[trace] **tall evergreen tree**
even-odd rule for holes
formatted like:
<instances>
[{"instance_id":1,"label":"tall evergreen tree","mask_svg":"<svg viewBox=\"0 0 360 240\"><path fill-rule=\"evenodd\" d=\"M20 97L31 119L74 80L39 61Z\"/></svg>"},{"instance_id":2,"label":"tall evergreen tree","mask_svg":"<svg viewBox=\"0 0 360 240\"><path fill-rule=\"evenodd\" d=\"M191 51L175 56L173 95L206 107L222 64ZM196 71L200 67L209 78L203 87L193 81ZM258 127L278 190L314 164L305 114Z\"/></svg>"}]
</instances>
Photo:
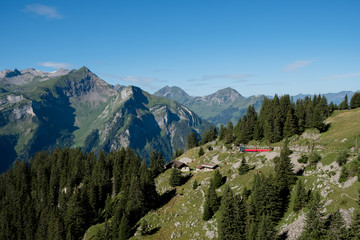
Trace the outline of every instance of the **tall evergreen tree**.
<instances>
[{"instance_id":1,"label":"tall evergreen tree","mask_svg":"<svg viewBox=\"0 0 360 240\"><path fill-rule=\"evenodd\" d=\"M339 108L342 110L346 110L349 109L348 99L348 95L346 94L344 99L340 104Z\"/></svg>"},{"instance_id":2,"label":"tall evergreen tree","mask_svg":"<svg viewBox=\"0 0 360 240\"><path fill-rule=\"evenodd\" d=\"M235 140L233 125L231 121L229 121L227 125L225 137L225 143L228 144L233 143Z\"/></svg>"},{"instance_id":3,"label":"tall evergreen tree","mask_svg":"<svg viewBox=\"0 0 360 240\"><path fill-rule=\"evenodd\" d=\"M359 108L360 106L360 92L356 92L351 98L350 103L350 108L352 109Z\"/></svg>"},{"instance_id":4,"label":"tall evergreen tree","mask_svg":"<svg viewBox=\"0 0 360 240\"><path fill-rule=\"evenodd\" d=\"M296 177L294 173L293 172L293 165L291 162L289 155L290 155L290 151L288 147L288 140L286 139L283 146L281 150L280 157L274 159L275 165L274 172L275 170L275 183L279 192L279 196L280 200L282 203L282 209L285 210L287 205L290 192L290 186L294 184L296 181Z\"/></svg>"},{"instance_id":5,"label":"tall evergreen tree","mask_svg":"<svg viewBox=\"0 0 360 240\"><path fill-rule=\"evenodd\" d=\"M223 183L223 177L219 171L220 170L215 170L213 176L211 180L212 184L215 188L216 189L222 185Z\"/></svg>"},{"instance_id":6,"label":"tall evergreen tree","mask_svg":"<svg viewBox=\"0 0 360 240\"><path fill-rule=\"evenodd\" d=\"M338 209L336 212L331 215L331 220L329 228L326 232L327 232L327 234L326 239L333 240L346 240L347 238L346 233L347 235L347 233L344 220L341 215Z\"/></svg>"},{"instance_id":7,"label":"tall evergreen tree","mask_svg":"<svg viewBox=\"0 0 360 240\"><path fill-rule=\"evenodd\" d=\"M188 135L187 140L187 149L190 149L198 146L198 142L196 134L193 132L192 132Z\"/></svg>"},{"instance_id":8,"label":"tall evergreen tree","mask_svg":"<svg viewBox=\"0 0 360 240\"><path fill-rule=\"evenodd\" d=\"M221 124L218 138L220 141L224 139L226 134L226 127L223 126L223 124Z\"/></svg>"},{"instance_id":9,"label":"tall evergreen tree","mask_svg":"<svg viewBox=\"0 0 360 240\"><path fill-rule=\"evenodd\" d=\"M241 164L238 170L239 170L239 174L242 175L246 174L249 170L250 169L248 163L247 165L245 157L243 154Z\"/></svg>"},{"instance_id":10,"label":"tall evergreen tree","mask_svg":"<svg viewBox=\"0 0 360 240\"><path fill-rule=\"evenodd\" d=\"M126 214L123 214L122 217L119 227L118 234L118 239L121 240L127 240L131 235L131 229L130 225L129 220Z\"/></svg>"},{"instance_id":11,"label":"tall evergreen tree","mask_svg":"<svg viewBox=\"0 0 360 240\"><path fill-rule=\"evenodd\" d=\"M360 239L360 190L359 188L358 194L358 198L357 203L358 207L354 212L354 213L348 235L348 239L353 239L351 240Z\"/></svg>"},{"instance_id":12,"label":"tall evergreen tree","mask_svg":"<svg viewBox=\"0 0 360 240\"><path fill-rule=\"evenodd\" d=\"M203 154L204 156L204 150L202 146L201 145L198 152L198 156L201 157Z\"/></svg>"},{"instance_id":13,"label":"tall evergreen tree","mask_svg":"<svg viewBox=\"0 0 360 240\"><path fill-rule=\"evenodd\" d=\"M77 190L77 191L70 199L68 208L66 212L65 219L65 223L66 227L67 237L69 237L72 239L80 239L84 234L87 228L89 222L87 208L88 204L86 201L85 195L81 193L81 190Z\"/></svg>"},{"instance_id":14,"label":"tall evergreen tree","mask_svg":"<svg viewBox=\"0 0 360 240\"><path fill-rule=\"evenodd\" d=\"M294 193L295 195L293 209L294 211L298 211L305 207L307 200L307 196L306 191L303 185L302 180L299 179L297 182Z\"/></svg>"},{"instance_id":15,"label":"tall evergreen tree","mask_svg":"<svg viewBox=\"0 0 360 240\"><path fill-rule=\"evenodd\" d=\"M157 177L157 176L165 171L164 167L165 163L164 159L163 158L162 154L160 151L157 153L154 151L152 151L150 158L150 167L151 173L153 178Z\"/></svg>"},{"instance_id":16,"label":"tall evergreen tree","mask_svg":"<svg viewBox=\"0 0 360 240\"><path fill-rule=\"evenodd\" d=\"M263 214L260 221L256 237L256 240L267 240L276 239L276 234L275 225L270 216Z\"/></svg>"},{"instance_id":17,"label":"tall evergreen tree","mask_svg":"<svg viewBox=\"0 0 360 240\"><path fill-rule=\"evenodd\" d=\"M321 213L321 209L323 205L320 198L320 194L317 192L313 192L311 196L311 199L309 205L309 211L306 215L305 226L303 231L300 237L298 238L301 240L307 240L309 239L314 240L321 239L325 239L326 231L323 218L323 214Z\"/></svg>"},{"instance_id":18,"label":"tall evergreen tree","mask_svg":"<svg viewBox=\"0 0 360 240\"><path fill-rule=\"evenodd\" d=\"M214 214L218 209L220 204L219 198L216 193L216 189L212 182L210 182L210 186L205 197L204 211L203 216L203 220L206 221L210 220Z\"/></svg>"},{"instance_id":19,"label":"tall evergreen tree","mask_svg":"<svg viewBox=\"0 0 360 240\"><path fill-rule=\"evenodd\" d=\"M170 186L174 187L179 186L183 185L182 184L182 176L181 171L176 168L173 168L170 176L169 182Z\"/></svg>"},{"instance_id":20,"label":"tall evergreen tree","mask_svg":"<svg viewBox=\"0 0 360 240\"><path fill-rule=\"evenodd\" d=\"M229 187L230 186L226 185L223 191L223 194L221 200L221 204L219 208L220 214L218 221L218 229L219 239L236 239L234 235L235 235L236 230L237 226L235 220L235 214L234 197L233 193Z\"/></svg>"},{"instance_id":21,"label":"tall evergreen tree","mask_svg":"<svg viewBox=\"0 0 360 240\"><path fill-rule=\"evenodd\" d=\"M286 116L286 120L284 126L284 135L285 137L289 137L295 134L296 132L296 122L293 114L292 109L289 109Z\"/></svg>"}]
</instances>

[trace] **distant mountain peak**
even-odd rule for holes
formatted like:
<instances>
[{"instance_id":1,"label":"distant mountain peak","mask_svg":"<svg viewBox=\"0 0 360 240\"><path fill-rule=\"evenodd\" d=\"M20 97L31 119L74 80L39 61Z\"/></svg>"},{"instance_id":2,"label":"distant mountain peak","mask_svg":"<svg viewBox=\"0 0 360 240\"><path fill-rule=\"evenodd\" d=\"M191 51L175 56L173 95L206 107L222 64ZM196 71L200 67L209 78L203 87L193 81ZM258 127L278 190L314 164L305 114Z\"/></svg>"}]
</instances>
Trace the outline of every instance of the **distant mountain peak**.
<instances>
[{"instance_id":1,"label":"distant mountain peak","mask_svg":"<svg viewBox=\"0 0 360 240\"><path fill-rule=\"evenodd\" d=\"M83 72L86 72L87 73L91 72L86 66L84 66L82 67L77 71Z\"/></svg>"},{"instance_id":2,"label":"distant mountain peak","mask_svg":"<svg viewBox=\"0 0 360 240\"><path fill-rule=\"evenodd\" d=\"M22 74L19 70L15 68L14 71L9 71L11 70L6 71L5 69L5 77L9 78L18 76Z\"/></svg>"},{"instance_id":3,"label":"distant mountain peak","mask_svg":"<svg viewBox=\"0 0 360 240\"><path fill-rule=\"evenodd\" d=\"M233 89L229 87L227 88L226 88L219 90L216 92L210 95L203 97L209 101L213 101L219 103L230 102L234 102L240 99L244 98L241 94L234 89Z\"/></svg>"},{"instance_id":4,"label":"distant mountain peak","mask_svg":"<svg viewBox=\"0 0 360 240\"><path fill-rule=\"evenodd\" d=\"M229 87L222 89L218 90L215 94L226 94L230 96L244 97L238 92L238 91L230 87Z\"/></svg>"},{"instance_id":5,"label":"distant mountain peak","mask_svg":"<svg viewBox=\"0 0 360 240\"><path fill-rule=\"evenodd\" d=\"M191 99L192 99L192 97L179 87L175 86L173 86L171 87L167 85L154 93L154 95L161 96L171 99L182 104L183 104Z\"/></svg>"}]
</instances>

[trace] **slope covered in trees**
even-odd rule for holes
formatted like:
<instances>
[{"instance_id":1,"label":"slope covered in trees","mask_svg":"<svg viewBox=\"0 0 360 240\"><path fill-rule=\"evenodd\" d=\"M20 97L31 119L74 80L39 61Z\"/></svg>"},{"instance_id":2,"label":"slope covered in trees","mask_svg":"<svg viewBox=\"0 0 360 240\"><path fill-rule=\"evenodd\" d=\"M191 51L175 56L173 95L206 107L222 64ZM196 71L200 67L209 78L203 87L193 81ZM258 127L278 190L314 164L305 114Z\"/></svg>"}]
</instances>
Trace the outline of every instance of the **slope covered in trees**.
<instances>
[{"instance_id":1,"label":"slope covered in trees","mask_svg":"<svg viewBox=\"0 0 360 240\"><path fill-rule=\"evenodd\" d=\"M325 96L315 95L312 97L305 97L305 99L298 99L295 104L291 99L289 95L286 95L279 97L276 94L273 99L265 98L264 100L259 115L253 105L249 106L245 115L241 118L239 120L234 128L230 121L227 126L221 126L219 135L220 139L224 138L226 143L246 144L252 140L258 140L265 139L268 144L277 142L287 137L289 137L295 134L300 134L309 128L315 128L322 132L326 131L327 126L323 121L338 107L332 104L328 104Z\"/></svg>"},{"instance_id":2,"label":"slope covered in trees","mask_svg":"<svg viewBox=\"0 0 360 240\"><path fill-rule=\"evenodd\" d=\"M101 79L84 66L78 70L66 72L60 76L52 74L48 77L36 80L39 76L30 75L28 80L19 85L15 83L14 77L6 78L7 84L0 93L0 149L3 154L0 160L0 172L4 171L16 160L28 160L37 152L42 150L49 151L59 147L70 147L81 148L87 152L93 151L97 154L102 151L108 151L119 150L123 147L130 147L140 156L148 160L153 149L162 152L165 160L170 160L175 150L186 147L186 137L191 131L201 135L210 124L199 117L187 108L165 97L159 97L148 93L135 86L121 87L119 91ZM4 79L0 78L0 86Z\"/></svg>"},{"instance_id":3,"label":"slope covered in trees","mask_svg":"<svg viewBox=\"0 0 360 240\"><path fill-rule=\"evenodd\" d=\"M102 152L96 160L93 153L85 154L79 150L58 148L48 154L44 152L37 153L28 164L23 161L15 164L15 166L0 176L0 239L82 239L86 230L92 225L106 221L107 225L106 232L100 232L99 237L107 236L106 239L126 239L132 235L134 225L145 213L159 205L159 196L155 190L154 178L163 171L163 160L160 153L153 153L151 168L148 168L145 162L140 160L131 149L123 149L107 154ZM111 222L107 221L111 218Z\"/></svg>"},{"instance_id":4,"label":"slope covered in trees","mask_svg":"<svg viewBox=\"0 0 360 240\"><path fill-rule=\"evenodd\" d=\"M172 238L187 239L201 238L208 239L283 239L289 238L294 239L357 239L358 207L357 203L360 184L356 177L360 175L360 158L356 149L355 139L360 133L358 121L360 117L360 109L354 110L338 111L325 121L331 123L328 131L321 133L316 129L306 129L303 134L290 137L286 140L272 144L274 151L265 153L241 153L236 145L224 147L225 137L221 141L211 142L188 151L177 159L186 158L195 159L189 164L194 170L196 166L205 163L219 164L219 172L194 171L190 182L176 188L178 194L167 204L155 211L147 214L144 218L150 228L157 230L148 235L136 235L131 239L168 239ZM172 189L167 183L172 172L167 171L159 176L156 180L157 189L161 191ZM341 170L344 166L353 172L345 177L345 182L341 183L339 177ZM225 184L215 188L214 179L219 179L218 174L227 180ZM337 158L346 150L346 161L341 167L337 163ZM204 150L204 156L197 155L201 146ZM239 172L240 168L247 165L246 170Z\"/></svg>"}]
</instances>

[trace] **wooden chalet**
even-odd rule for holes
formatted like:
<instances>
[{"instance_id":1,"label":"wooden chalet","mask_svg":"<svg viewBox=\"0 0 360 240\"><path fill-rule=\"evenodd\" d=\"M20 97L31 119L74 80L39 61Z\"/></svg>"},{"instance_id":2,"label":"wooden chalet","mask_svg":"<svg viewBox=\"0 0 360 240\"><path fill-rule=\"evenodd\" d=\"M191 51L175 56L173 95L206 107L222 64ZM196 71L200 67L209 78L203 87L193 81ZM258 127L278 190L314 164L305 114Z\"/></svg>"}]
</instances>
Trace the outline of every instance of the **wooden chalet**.
<instances>
[{"instance_id":1,"label":"wooden chalet","mask_svg":"<svg viewBox=\"0 0 360 240\"><path fill-rule=\"evenodd\" d=\"M188 171L190 170L188 165L182 162L177 160L172 160L174 161L171 161L164 166L165 170L172 168L176 168L182 171Z\"/></svg>"},{"instance_id":2,"label":"wooden chalet","mask_svg":"<svg viewBox=\"0 0 360 240\"><path fill-rule=\"evenodd\" d=\"M219 166L217 164L213 164L205 163L203 164L202 164L198 166L197 165L197 170L210 170L210 171L215 169Z\"/></svg>"}]
</instances>

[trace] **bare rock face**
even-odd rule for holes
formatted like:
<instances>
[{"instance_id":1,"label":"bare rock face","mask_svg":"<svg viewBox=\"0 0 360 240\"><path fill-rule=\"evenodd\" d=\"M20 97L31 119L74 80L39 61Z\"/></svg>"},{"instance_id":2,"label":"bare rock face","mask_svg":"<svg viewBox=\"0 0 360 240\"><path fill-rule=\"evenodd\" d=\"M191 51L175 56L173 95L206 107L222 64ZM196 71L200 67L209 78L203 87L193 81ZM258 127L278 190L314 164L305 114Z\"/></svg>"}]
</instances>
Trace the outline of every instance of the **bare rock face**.
<instances>
[{"instance_id":1,"label":"bare rock face","mask_svg":"<svg viewBox=\"0 0 360 240\"><path fill-rule=\"evenodd\" d=\"M305 213L302 213L295 221L290 224L281 227L280 234L278 235L282 235L286 234L287 238L285 239L290 240L296 240L301 234L305 225L305 220L306 216Z\"/></svg>"}]
</instances>

